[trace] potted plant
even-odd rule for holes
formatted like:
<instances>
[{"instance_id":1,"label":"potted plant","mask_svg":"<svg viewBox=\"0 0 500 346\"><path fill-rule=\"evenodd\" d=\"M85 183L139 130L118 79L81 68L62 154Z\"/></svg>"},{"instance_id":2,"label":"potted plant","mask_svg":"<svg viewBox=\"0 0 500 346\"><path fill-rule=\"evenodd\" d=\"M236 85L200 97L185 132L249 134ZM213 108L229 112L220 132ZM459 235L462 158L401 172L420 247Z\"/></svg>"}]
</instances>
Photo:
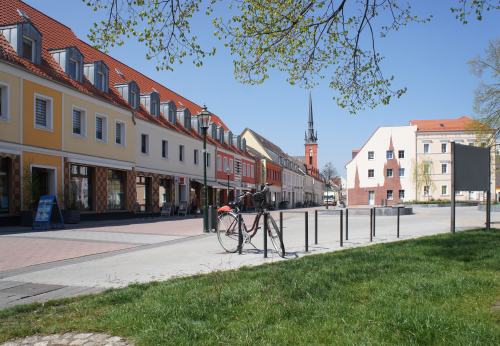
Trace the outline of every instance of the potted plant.
<instances>
[{"instance_id":1,"label":"potted plant","mask_svg":"<svg viewBox=\"0 0 500 346\"><path fill-rule=\"evenodd\" d=\"M66 225L67 224L76 224L80 222L80 211L82 207L82 203L80 201L76 200L73 194L72 193L70 197L68 193L65 197L65 208L62 212L63 219Z\"/></svg>"},{"instance_id":2,"label":"potted plant","mask_svg":"<svg viewBox=\"0 0 500 346\"><path fill-rule=\"evenodd\" d=\"M37 172L31 170L31 162L27 162L24 166L23 171L23 211L21 211L21 225L26 226L33 227L34 221L36 214L36 210L38 206L38 202L41 196L41 189L40 180Z\"/></svg>"}]
</instances>

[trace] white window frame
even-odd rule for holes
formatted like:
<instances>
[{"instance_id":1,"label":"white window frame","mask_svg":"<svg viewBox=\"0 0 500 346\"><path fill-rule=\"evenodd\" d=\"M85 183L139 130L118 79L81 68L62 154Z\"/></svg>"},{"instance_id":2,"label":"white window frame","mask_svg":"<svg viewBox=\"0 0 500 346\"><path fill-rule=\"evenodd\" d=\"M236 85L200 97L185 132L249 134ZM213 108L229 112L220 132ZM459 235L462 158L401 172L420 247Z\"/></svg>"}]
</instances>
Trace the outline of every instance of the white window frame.
<instances>
[{"instance_id":1,"label":"white window frame","mask_svg":"<svg viewBox=\"0 0 500 346\"><path fill-rule=\"evenodd\" d=\"M234 163L233 159L229 159L229 165L231 170L231 174L235 173L234 172Z\"/></svg>"},{"instance_id":2,"label":"white window frame","mask_svg":"<svg viewBox=\"0 0 500 346\"><path fill-rule=\"evenodd\" d=\"M99 90L104 92L105 90L106 76L105 74L99 71L97 71L97 75L99 75L100 74L102 78L101 79L102 82L101 85L96 86L98 90L99 88ZM96 83L97 85L97 80Z\"/></svg>"},{"instance_id":3,"label":"white window frame","mask_svg":"<svg viewBox=\"0 0 500 346\"><path fill-rule=\"evenodd\" d=\"M24 56L24 39L31 41L32 45L31 44L32 49L31 54L31 58L27 58L23 56L21 57L28 60L32 62L35 62L36 46L36 42L33 38L23 35L23 39L21 49L21 53L22 51Z\"/></svg>"},{"instance_id":4,"label":"white window frame","mask_svg":"<svg viewBox=\"0 0 500 346\"><path fill-rule=\"evenodd\" d=\"M74 62L75 64L75 76L72 78L70 75L70 71L68 71L67 76L71 78L78 81L79 79L80 81L80 61L70 58L69 61L69 66L71 66L71 62ZM69 68L70 70L70 67Z\"/></svg>"},{"instance_id":5,"label":"white window frame","mask_svg":"<svg viewBox=\"0 0 500 346\"><path fill-rule=\"evenodd\" d=\"M446 163L442 163L441 166L441 173L443 174L447 174L449 173L448 168L448 164Z\"/></svg>"},{"instance_id":6,"label":"white window frame","mask_svg":"<svg viewBox=\"0 0 500 346\"><path fill-rule=\"evenodd\" d=\"M131 100L130 104L132 108L136 109L137 105L137 93L133 91L130 92L131 97L130 102Z\"/></svg>"},{"instance_id":7,"label":"white window frame","mask_svg":"<svg viewBox=\"0 0 500 346\"><path fill-rule=\"evenodd\" d=\"M394 173L393 169L386 169L386 177L388 178L392 178L394 177ZM391 173L389 176L389 172Z\"/></svg>"},{"instance_id":8,"label":"white window frame","mask_svg":"<svg viewBox=\"0 0 500 346\"><path fill-rule=\"evenodd\" d=\"M222 170L227 173L226 171L228 167L228 159L229 158L225 157L223 159L224 164L223 165L224 169Z\"/></svg>"},{"instance_id":9,"label":"white window frame","mask_svg":"<svg viewBox=\"0 0 500 346\"><path fill-rule=\"evenodd\" d=\"M114 141L116 146L126 147L126 124L124 121L117 119L115 119L115 124L114 129L115 127L115 132ZM116 143L116 125L119 124L120 124L121 128L121 138L120 143Z\"/></svg>"},{"instance_id":10,"label":"white window frame","mask_svg":"<svg viewBox=\"0 0 500 346\"><path fill-rule=\"evenodd\" d=\"M194 159L193 161L194 165L199 165L200 160L199 159L199 151L198 149L194 149L193 154L193 159Z\"/></svg>"},{"instance_id":11,"label":"white window frame","mask_svg":"<svg viewBox=\"0 0 500 346\"><path fill-rule=\"evenodd\" d=\"M161 154L163 159L168 159L169 157L168 149L169 145L168 144L168 140L164 138L162 138L161 146ZM163 151L165 151L165 155L163 155Z\"/></svg>"},{"instance_id":12,"label":"white window frame","mask_svg":"<svg viewBox=\"0 0 500 346\"><path fill-rule=\"evenodd\" d=\"M246 170L247 172L246 167L246 163L243 162L242 165L242 172L244 177L246 177Z\"/></svg>"},{"instance_id":13,"label":"white window frame","mask_svg":"<svg viewBox=\"0 0 500 346\"><path fill-rule=\"evenodd\" d=\"M441 195L444 196L448 196L449 194L449 192L448 185L442 185L441 188Z\"/></svg>"},{"instance_id":14,"label":"white window frame","mask_svg":"<svg viewBox=\"0 0 500 346\"><path fill-rule=\"evenodd\" d=\"M386 159L393 159L394 157L394 152L393 150L389 150L387 151L386 152Z\"/></svg>"},{"instance_id":15,"label":"white window frame","mask_svg":"<svg viewBox=\"0 0 500 346\"><path fill-rule=\"evenodd\" d=\"M401 179L401 177L405 177L405 168L399 168L398 171L398 175ZM401 174L402 173L404 174Z\"/></svg>"},{"instance_id":16,"label":"white window frame","mask_svg":"<svg viewBox=\"0 0 500 346\"><path fill-rule=\"evenodd\" d=\"M94 133L95 139L98 142L102 142L107 143L108 141L108 118L105 114L95 113L94 129ZM96 125L97 121L97 117L102 119L102 128L103 138L101 139L97 138L97 129Z\"/></svg>"},{"instance_id":17,"label":"white window frame","mask_svg":"<svg viewBox=\"0 0 500 346\"><path fill-rule=\"evenodd\" d=\"M185 146L181 144L179 146L179 150L178 154L179 154L178 156L179 162L185 162L186 157L185 152Z\"/></svg>"},{"instance_id":18,"label":"white window frame","mask_svg":"<svg viewBox=\"0 0 500 346\"><path fill-rule=\"evenodd\" d=\"M211 154L207 152L206 153L206 160L207 168L211 168Z\"/></svg>"},{"instance_id":19,"label":"white window frame","mask_svg":"<svg viewBox=\"0 0 500 346\"><path fill-rule=\"evenodd\" d=\"M0 81L1 97L1 104L0 121L3 121L10 122L10 84Z\"/></svg>"},{"instance_id":20,"label":"white window frame","mask_svg":"<svg viewBox=\"0 0 500 346\"><path fill-rule=\"evenodd\" d=\"M399 199L403 200L405 197L405 190L403 189L404 190L399 190L398 195ZM403 195L402 197L401 195L401 191Z\"/></svg>"},{"instance_id":21,"label":"white window frame","mask_svg":"<svg viewBox=\"0 0 500 346\"><path fill-rule=\"evenodd\" d=\"M375 159L375 152L373 151L368 151L368 160L371 161ZM370 157L370 153L371 153L373 157L371 159Z\"/></svg>"},{"instance_id":22,"label":"white window frame","mask_svg":"<svg viewBox=\"0 0 500 346\"><path fill-rule=\"evenodd\" d=\"M398 159L405 159L405 150L398 150ZM402 157L400 157L401 155L402 152Z\"/></svg>"},{"instance_id":23,"label":"white window frame","mask_svg":"<svg viewBox=\"0 0 500 346\"><path fill-rule=\"evenodd\" d=\"M423 187L423 193L424 197L428 197L430 194L430 186L428 185L424 186Z\"/></svg>"},{"instance_id":24,"label":"white window frame","mask_svg":"<svg viewBox=\"0 0 500 346\"><path fill-rule=\"evenodd\" d=\"M143 132L141 132L141 139L140 143L141 149L141 154L145 155L149 155L150 151L149 149L150 147L149 141L150 143L150 138L149 133ZM145 153L143 150L142 144L143 140L143 136L145 136L146 141L145 146Z\"/></svg>"},{"instance_id":25,"label":"white window frame","mask_svg":"<svg viewBox=\"0 0 500 346\"><path fill-rule=\"evenodd\" d=\"M76 137L87 138L87 110L84 108L77 106L73 105L72 108L71 118L72 120L72 131L71 129L72 136ZM76 110L80 112L80 129L81 133L77 134L73 132L74 126L73 112Z\"/></svg>"},{"instance_id":26,"label":"white window frame","mask_svg":"<svg viewBox=\"0 0 500 346\"><path fill-rule=\"evenodd\" d=\"M423 152L425 153L429 153L430 151L430 144L428 143L424 143Z\"/></svg>"},{"instance_id":27,"label":"white window frame","mask_svg":"<svg viewBox=\"0 0 500 346\"><path fill-rule=\"evenodd\" d=\"M254 165L250 165L251 169L251 178L254 178Z\"/></svg>"},{"instance_id":28,"label":"white window frame","mask_svg":"<svg viewBox=\"0 0 500 346\"><path fill-rule=\"evenodd\" d=\"M217 155L217 169L218 171L222 171L222 157L221 155Z\"/></svg>"},{"instance_id":29,"label":"white window frame","mask_svg":"<svg viewBox=\"0 0 500 346\"><path fill-rule=\"evenodd\" d=\"M387 190L386 194L387 200L393 200L394 198L394 190ZM391 192L390 199L389 196L389 192Z\"/></svg>"},{"instance_id":30,"label":"white window frame","mask_svg":"<svg viewBox=\"0 0 500 346\"><path fill-rule=\"evenodd\" d=\"M41 94L35 93L34 92L33 115L34 115L33 122L35 128L51 132L53 132L53 98ZM38 99L43 100L47 102L46 111L46 121L47 125L44 127L45 126L40 126L36 124L36 100Z\"/></svg>"},{"instance_id":31,"label":"white window frame","mask_svg":"<svg viewBox=\"0 0 500 346\"><path fill-rule=\"evenodd\" d=\"M447 153L447 143L441 143L441 153Z\"/></svg>"},{"instance_id":32,"label":"white window frame","mask_svg":"<svg viewBox=\"0 0 500 346\"><path fill-rule=\"evenodd\" d=\"M375 177L375 170L373 169L368 169L368 179L374 179ZM373 174L372 178L371 176L370 178L370 172L374 173Z\"/></svg>"}]
</instances>

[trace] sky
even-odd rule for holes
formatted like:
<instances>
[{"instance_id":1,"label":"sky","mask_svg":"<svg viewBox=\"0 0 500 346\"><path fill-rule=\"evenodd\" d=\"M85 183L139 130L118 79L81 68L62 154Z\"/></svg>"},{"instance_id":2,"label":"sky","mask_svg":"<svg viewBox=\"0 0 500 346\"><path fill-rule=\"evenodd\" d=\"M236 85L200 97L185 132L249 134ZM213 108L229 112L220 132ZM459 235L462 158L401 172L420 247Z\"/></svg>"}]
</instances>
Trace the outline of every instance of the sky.
<instances>
[{"instance_id":1,"label":"sky","mask_svg":"<svg viewBox=\"0 0 500 346\"><path fill-rule=\"evenodd\" d=\"M202 67L197 67L187 59L183 65L174 65L174 71L156 71L156 60L146 60L147 48L131 38L124 46L110 49L110 55L186 98L200 105L206 104L209 110L220 117L234 134L240 134L247 126L280 147L291 156L304 156L304 135L308 128L309 92L312 96L314 126L318 136L318 169L331 161L341 176L346 177L345 165L351 160L352 150L359 149L379 126L397 126L408 125L410 120L425 119L447 119L473 115L473 93L479 80L470 73L466 63L478 54L483 54L489 40L498 37L500 11L486 12L481 22L470 16L468 25L461 24L449 9L458 4L458 0L413 0L410 5L419 17L433 16L430 22L423 24L412 23L376 41L378 52L385 58L381 66L386 78L394 74L393 88L408 87L407 93L398 99L392 99L388 106L382 105L352 114L338 106L332 98L340 94L329 87L329 77L310 90L286 82L286 75L278 71L271 71L270 78L260 85L243 85L235 80L233 72L233 57L213 35L214 29L210 27L209 19L195 23L192 28L207 47L216 46L217 55L205 59ZM100 12L94 12L80 0L24 0L30 5L72 29L78 38L89 43L87 36L94 22L100 20ZM216 9L214 16L222 15ZM381 21L376 23L380 26L386 24Z\"/></svg>"}]
</instances>

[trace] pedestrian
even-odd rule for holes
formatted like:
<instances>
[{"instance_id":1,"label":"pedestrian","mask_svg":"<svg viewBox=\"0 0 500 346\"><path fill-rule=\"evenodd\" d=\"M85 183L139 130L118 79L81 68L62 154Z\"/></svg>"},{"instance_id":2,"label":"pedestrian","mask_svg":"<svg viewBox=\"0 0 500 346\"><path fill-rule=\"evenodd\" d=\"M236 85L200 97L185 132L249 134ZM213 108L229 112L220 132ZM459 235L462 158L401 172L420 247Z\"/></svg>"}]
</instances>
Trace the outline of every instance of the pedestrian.
<instances>
[{"instance_id":1,"label":"pedestrian","mask_svg":"<svg viewBox=\"0 0 500 346\"><path fill-rule=\"evenodd\" d=\"M191 202L191 208L193 215L194 213L195 218L197 217L197 213L199 205L198 202L197 196L198 195L194 194L192 199Z\"/></svg>"}]
</instances>

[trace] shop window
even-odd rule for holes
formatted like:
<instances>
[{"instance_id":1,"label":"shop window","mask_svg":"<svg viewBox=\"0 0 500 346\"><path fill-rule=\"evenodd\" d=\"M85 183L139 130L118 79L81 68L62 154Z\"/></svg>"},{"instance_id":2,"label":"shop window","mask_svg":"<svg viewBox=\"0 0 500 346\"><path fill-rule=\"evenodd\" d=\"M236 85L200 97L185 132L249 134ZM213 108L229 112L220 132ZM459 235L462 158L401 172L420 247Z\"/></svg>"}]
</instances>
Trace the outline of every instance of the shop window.
<instances>
[{"instance_id":1,"label":"shop window","mask_svg":"<svg viewBox=\"0 0 500 346\"><path fill-rule=\"evenodd\" d=\"M0 213L8 213L9 201L9 179L8 162L8 158L0 158Z\"/></svg>"},{"instance_id":2,"label":"shop window","mask_svg":"<svg viewBox=\"0 0 500 346\"><path fill-rule=\"evenodd\" d=\"M108 169L108 210L125 210L125 172L118 170L114 170Z\"/></svg>"},{"instance_id":3,"label":"shop window","mask_svg":"<svg viewBox=\"0 0 500 346\"><path fill-rule=\"evenodd\" d=\"M81 209L86 210L92 210L92 169L91 167L76 165L70 165L70 198L69 205L70 207L77 206Z\"/></svg>"}]
</instances>

